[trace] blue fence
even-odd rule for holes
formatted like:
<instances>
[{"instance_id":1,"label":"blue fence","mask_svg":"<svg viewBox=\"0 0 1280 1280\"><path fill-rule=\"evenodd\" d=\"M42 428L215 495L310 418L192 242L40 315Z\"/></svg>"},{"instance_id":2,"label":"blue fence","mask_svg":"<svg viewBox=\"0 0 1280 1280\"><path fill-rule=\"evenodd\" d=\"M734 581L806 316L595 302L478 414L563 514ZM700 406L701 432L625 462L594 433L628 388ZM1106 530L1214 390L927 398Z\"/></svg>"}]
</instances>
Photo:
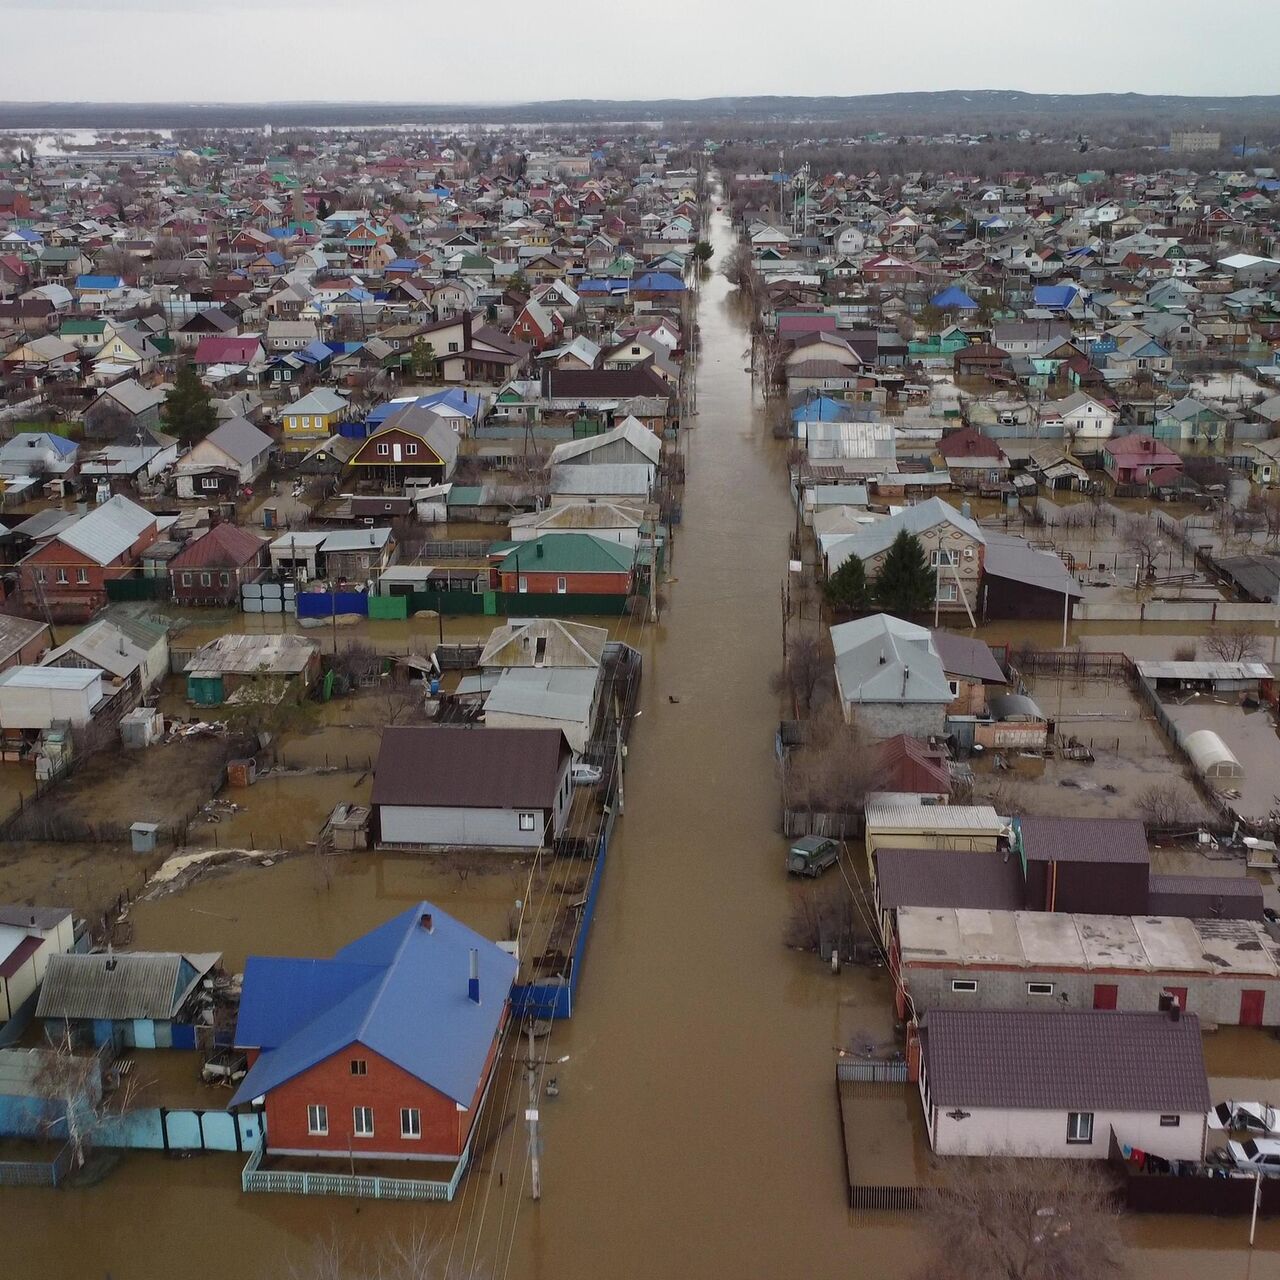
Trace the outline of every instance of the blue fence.
<instances>
[{"instance_id":1,"label":"blue fence","mask_svg":"<svg viewBox=\"0 0 1280 1280\"><path fill-rule=\"evenodd\" d=\"M368 616L368 596L362 592L302 592L296 596L297 612L298 618L328 618L336 615L350 614Z\"/></svg>"}]
</instances>

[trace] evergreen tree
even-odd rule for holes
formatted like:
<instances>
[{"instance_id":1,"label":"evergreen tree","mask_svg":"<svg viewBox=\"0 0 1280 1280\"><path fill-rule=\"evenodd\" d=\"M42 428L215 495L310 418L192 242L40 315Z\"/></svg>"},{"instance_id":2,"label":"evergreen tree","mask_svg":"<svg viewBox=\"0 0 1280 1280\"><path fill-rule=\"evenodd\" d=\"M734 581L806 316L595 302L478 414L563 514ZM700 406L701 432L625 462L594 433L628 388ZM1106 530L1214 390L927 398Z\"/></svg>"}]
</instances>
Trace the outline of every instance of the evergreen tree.
<instances>
[{"instance_id":1,"label":"evergreen tree","mask_svg":"<svg viewBox=\"0 0 1280 1280\"><path fill-rule=\"evenodd\" d=\"M936 579L920 540L914 535L903 529L897 536L886 554L874 583L874 593L877 604L886 611L903 618L923 612L933 604L936 587Z\"/></svg>"},{"instance_id":2,"label":"evergreen tree","mask_svg":"<svg viewBox=\"0 0 1280 1280\"><path fill-rule=\"evenodd\" d=\"M865 613L870 605L870 592L863 563L857 555L850 555L826 581L824 592L827 602L834 610L844 613Z\"/></svg>"},{"instance_id":3,"label":"evergreen tree","mask_svg":"<svg viewBox=\"0 0 1280 1280\"><path fill-rule=\"evenodd\" d=\"M691 254L698 263L704 264L710 260L714 252L713 246L707 240L700 240L696 242Z\"/></svg>"},{"instance_id":4,"label":"evergreen tree","mask_svg":"<svg viewBox=\"0 0 1280 1280\"><path fill-rule=\"evenodd\" d=\"M203 438L217 426L217 418L207 390L199 378L192 363L188 362L182 365L178 371L173 388L168 393L164 404L163 415L168 431L185 444L194 444Z\"/></svg>"}]
</instances>

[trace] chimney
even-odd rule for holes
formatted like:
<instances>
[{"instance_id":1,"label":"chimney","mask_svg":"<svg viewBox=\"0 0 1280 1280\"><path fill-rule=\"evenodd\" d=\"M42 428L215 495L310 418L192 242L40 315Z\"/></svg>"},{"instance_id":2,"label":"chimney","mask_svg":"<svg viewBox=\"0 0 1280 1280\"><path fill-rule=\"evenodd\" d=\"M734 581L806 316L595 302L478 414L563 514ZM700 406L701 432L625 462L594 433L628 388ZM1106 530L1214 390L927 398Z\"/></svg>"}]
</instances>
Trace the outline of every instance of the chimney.
<instances>
[{"instance_id":1,"label":"chimney","mask_svg":"<svg viewBox=\"0 0 1280 1280\"><path fill-rule=\"evenodd\" d=\"M431 914L425 912L421 915L420 922L420 927L424 930L429 933L433 932L433 918Z\"/></svg>"},{"instance_id":2,"label":"chimney","mask_svg":"<svg viewBox=\"0 0 1280 1280\"><path fill-rule=\"evenodd\" d=\"M480 989L478 971L478 952L477 948L471 948L469 955L468 999L476 1004L480 1004Z\"/></svg>"},{"instance_id":3,"label":"chimney","mask_svg":"<svg viewBox=\"0 0 1280 1280\"><path fill-rule=\"evenodd\" d=\"M879 664L884 666L887 662L887 658L883 647L880 652L879 659Z\"/></svg>"}]
</instances>

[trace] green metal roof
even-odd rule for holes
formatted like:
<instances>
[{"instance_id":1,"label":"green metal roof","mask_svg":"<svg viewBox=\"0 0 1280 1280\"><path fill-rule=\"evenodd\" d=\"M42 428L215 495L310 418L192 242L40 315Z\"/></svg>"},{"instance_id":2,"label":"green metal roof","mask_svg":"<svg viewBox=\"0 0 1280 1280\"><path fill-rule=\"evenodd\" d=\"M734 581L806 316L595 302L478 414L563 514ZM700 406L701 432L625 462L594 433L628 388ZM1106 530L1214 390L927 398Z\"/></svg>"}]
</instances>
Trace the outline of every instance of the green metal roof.
<instances>
[{"instance_id":1,"label":"green metal roof","mask_svg":"<svg viewBox=\"0 0 1280 1280\"><path fill-rule=\"evenodd\" d=\"M98 334L104 332L107 321L99 319L67 319L61 324L59 332L63 335L72 334Z\"/></svg>"},{"instance_id":2,"label":"green metal roof","mask_svg":"<svg viewBox=\"0 0 1280 1280\"><path fill-rule=\"evenodd\" d=\"M627 573L634 567L635 549L580 532L547 535L519 544L500 563L500 570L512 572L525 571L564 573Z\"/></svg>"}]
</instances>

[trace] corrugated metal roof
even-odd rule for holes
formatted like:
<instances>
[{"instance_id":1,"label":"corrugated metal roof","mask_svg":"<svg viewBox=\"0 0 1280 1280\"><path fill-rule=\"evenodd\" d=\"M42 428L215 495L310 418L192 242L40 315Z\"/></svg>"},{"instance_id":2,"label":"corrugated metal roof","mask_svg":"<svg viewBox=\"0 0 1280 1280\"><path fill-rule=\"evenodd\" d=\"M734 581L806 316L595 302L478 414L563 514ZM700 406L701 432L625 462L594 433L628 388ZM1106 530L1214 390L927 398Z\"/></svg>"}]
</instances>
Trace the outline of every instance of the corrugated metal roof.
<instances>
[{"instance_id":1,"label":"corrugated metal roof","mask_svg":"<svg viewBox=\"0 0 1280 1280\"><path fill-rule=\"evenodd\" d=\"M1135 664L1140 675L1153 679L1170 679L1204 681L1224 680L1229 681L1270 679L1270 670L1266 664L1258 662L1165 661L1140 661Z\"/></svg>"},{"instance_id":2,"label":"corrugated metal roof","mask_svg":"<svg viewBox=\"0 0 1280 1280\"><path fill-rule=\"evenodd\" d=\"M51 957L42 983L36 1013L41 1018L92 1019L170 1019L176 1014L200 978L218 963L220 953L191 953L141 952L137 953L58 954Z\"/></svg>"},{"instance_id":3,"label":"corrugated metal roof","mask_svg":"<svg viewBox=\"0 0 1280 1280\"><path fill-rule=\"evenodd\" d=\"M504 1013L517 968L515 959L429 902L420 902L341 950L330 961L249 957L236 1034L236 1045L263 1049L230 1104L250 1102L354 1044L361 1044L465 1107L471 1107ZM468 996L469 954L476 955L480 1001Z\"/></svg>"},{"instance_id":4,"label":"corrugated metal roof","mask_svg":"<svg viewBox=\"0 0 1280 1280\"><path fill-rule=\"evenodd\" d=\"M1010 1109L1157 1112L1206 1112L1211 1102L1204 1065L1199 1020L1190 1014L1175 1022L1165 1014L1106 1011L983 1011L933 1010L927 1014L924 1053L931 1098L934 1105Z\"/></svg>"},{"instance_id":5,"label":"corrugated metal roof","mask_svg":"<svg viewBox=\"0 0 1280 1280\"><path fill-rule=\"evenodd\" d=\"M102 671L94 669L48 667L40 666L14 666L0 673L0 685L16 688L78 690L87 688L102 679Z\"/></svg>"},{"instance_id":6,"label":"corrugated metal roof","mask_svg":"<svg viewBox=\"0 0 1280 1280\"><path fill-rule=\"evenodd\" d=\"M121 495L116 495L56 535L59 541L102 565L106 565L126 552L148 527L156 524L154 515Z\"/></svg>"},{"instance_id":7,"label":"corrugated metal roof","mask_svg":"<svg viewBox=\"0 0 1280 1280\"><path fill-rule=\"evenodd\" d=\"M865 813L866 828L882 831L975 831L998 835L1005 827L993 806L868 804Z\"/></svg>"}]
</instances>

